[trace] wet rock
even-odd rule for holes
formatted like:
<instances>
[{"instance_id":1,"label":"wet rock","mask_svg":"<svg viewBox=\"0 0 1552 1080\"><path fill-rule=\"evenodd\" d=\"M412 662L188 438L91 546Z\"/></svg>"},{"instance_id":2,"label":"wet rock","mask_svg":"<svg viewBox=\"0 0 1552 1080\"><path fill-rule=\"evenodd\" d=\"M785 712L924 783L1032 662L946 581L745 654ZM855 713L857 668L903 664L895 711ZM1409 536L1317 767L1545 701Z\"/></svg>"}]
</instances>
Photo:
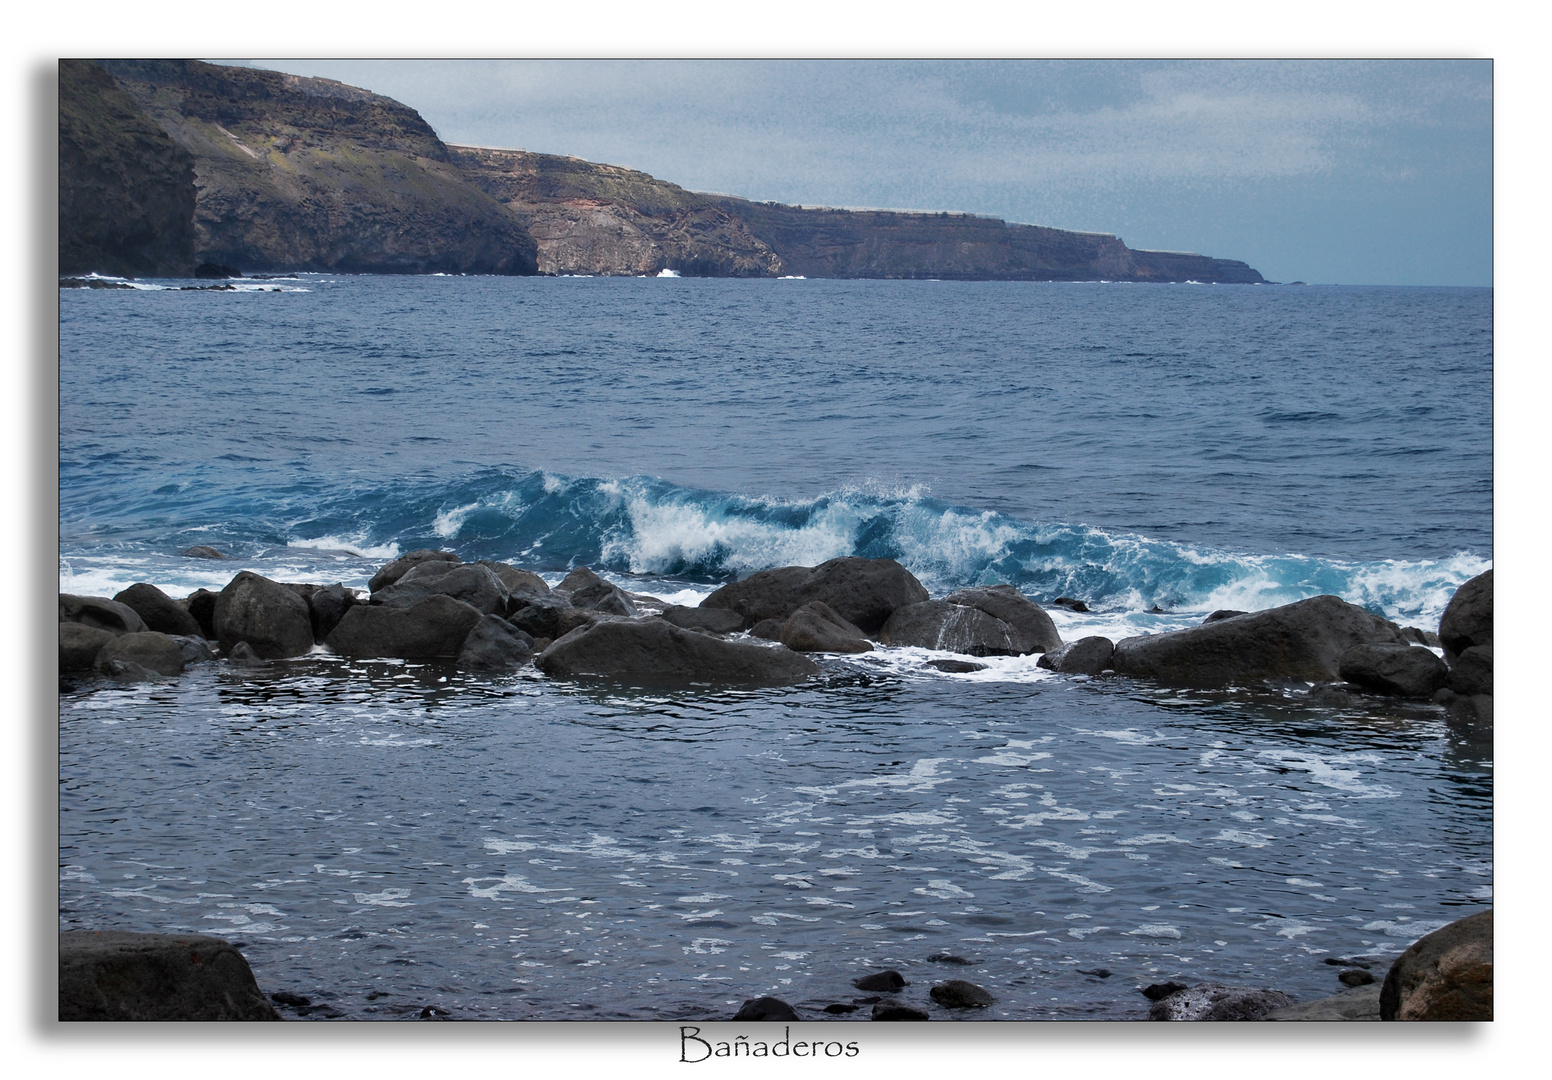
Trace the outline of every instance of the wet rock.
<instances>
[{"instance_id":1,"label":"wet rock","mask_svg":"<svg viewBox=\"0 0 1552 1080\"><path fill-rule=\"evenodd\" d=\"M1342 679L1371 692L1409 698L1427 698L1445 684L1449 673L1444 661L1429 649L1411 645L1364 644L1356 646L1343 653L1339 662L1339 673Z\"/></svg>"},{"instance_id":2,"label":"wet rock","mask_svg":"<svg viewBox=\"0 0 1552 1080\"><path fill-rule=\"evenodd\" d=\"M171 635L199 635L203 632L198 622L186 609L153 585L146 583L137 583L115 595L114 600L131 608L140 616L147 629Z\"/></svg>"},{"instance_id":3,"label":"wet rock","mask_svg":"<svg viewBox=\"0 0 1552 1080\"><path fill-rule=\"evenodd\" d=\"M1013 647L1018 654L1045 653L1060 646L1062 641L1053 621L1042 608L1011 585L999 585L961 589L944 598L949 603L976 608L1011 628Z\"/></svg>"},{"instance_id":4,"label":"wet rock","mask_svg":"<svg viewBox=\"0 0 1552 1080\"><path fill-rule=\"evenodd\" d=\"M1052 601L1053 605L1063 607L1074 612L1083 613L1088 613L1091 609L1082 601L1074 598L1066 597L1059 597Z\"/></svg>"},{"instance_id":5,"label":"wet rock","mask_svg":"<svg viewBox=\"0 0 1552 1080\"><path fill-rule=\"evenodd\" d=\"M634 602L624 590L606 581L600 580L570 591L570 599L573 607L605 614L633 618L639 614Z\"/></svg>"},{"instance_id":6,"label":"wet rock","mask_svg":"<svg viewBox=\"0 0 1552 1080\"><path fill-rule=\"evenodd\" d=\"M59 621L94 627L116 634L147 631L148 627L137 613L126 605L108 598L59 594Z\"/></svg>"},{"instance_id":7,"label":"wet rock","mask_svg":"<svg viewBox=\"0 0 1552 1080\"><path fill-rule=\"evenodd\" d=\"M258 987L248 963L237 949L222 939L197 935L70 931L59 934L58 1020L62 1021L227 1020L277 1020L281 1018Z\"/></svg>"},{"instance_id":8,"label":"wet rock","mask_svg":"<svg viewBox=\"0 0 1552 1080\"><path fill-rule=\"evenodd\" d=\"M417 565L430 561L439 561L457 564L462 562L459 556L449 551L426 549L419 549L408 553L384 566L369 580L368 587L370 592L375 593L395 583Z\"/></svg>"},{"instance_id":9,"label":"wet rock","mask_svg":"<svg viewBox=\"0 0 1552 1080\"><path fill-rule=\"evenodd\" d=\"M509 593L497 575L490 568L475 564L455 564L439 561L427 561L410 569L392 585L373 592L372 603L394 608L408 608L433 595L446 595L467 604L484 614L504 614L507 608Z\"/></svg>"},{"instance_id":10,"label":"wet rock","mask_svg":"<svg viewBox=\"0 0 1552 1080\"><path fill-rule=\"evenodd\" d=\"M1490 910L1455 921L1416 941L1393 962L1385 978L1379 999L1382 1021L1493 1020L1493 914Z\"/></svg>"},{"instance_id":11,"label":"wet rock","mask_svg":"<svg viewBox=\"0 0 1552 1080\"><path fill-rule=\"evenodd\" d=\"M882 971L860 977L852 980L852 985L858 989L867 992L896 992L909 984L899 972L892 969Z\"/></svg>"},{"instance_id":12,"label":"wet rock","mask_svg":"<svg viewBox=\"0 0 1552 1080\"><path fill-rule=\"evenodd\" d=\"M310 650L313 644L311 613L306 602L292 590L281 584L250 571L245 571L238 574L218 595L213 618L217 639L224 650L229 652L239 641L247 641L261 657L272 659L301 655Z\"/></svg>"},{"instance_id":13,"label":"wet rock","mask_svg":"<svg viewBox=\"0 0 1552 1080\"><path fill-rule=\"evenodd\" d=\"M784 647L763 646L744 641L722 639L682 629L658 619L642 621L607 620L577 629L558 639L536 658L536 666L552 677L593 677L640 685L680 685L696 683L764 685L785 685L803 681L819 673L818 664Z\"/></svg>"},{"instance_id":14,"label":"wet rock","mask_svg":"<svg viewBox=\"0 0 1552 1080\"><path fill-rule=\"evenodd\" d=\"M183 657L186 666L199 663L214 662L218 657L201 634L187 635L172 636L172 640L176 642Z\"/></svg>"},{"instance_id":15,"label":"wet rock","mask_svg":"<svg viewBox=\"0 0 1552 1080\"><path fill-rule=\"evenodd\" d=\"M758 998L746 1000L732 1019L736 1021L797 1021L802 1018L790 1004L776 997L766 996Z\"/></svg>"},{"instance_id":16,"label":"wet rock","mask_svg":"<svg viewBox=\"0 0 1552 1080\"><path fill-rule=\"evenodd\" d=\"M568 596L580 589L607 583L601 576L587 567L577 567L568 572L566 576L554 587L552 591Z\"/></svg>"},{"instance_id":17,"label":"wet rock","mask_svg":"<svg viewBox=\"0 0 1552 1080\"><path fill-rule=\"evenodd\" d=\"M987 669L988 665L965 661L950 659L933 659L925 661L925 666L947 673L968 673Z\"/></svg>"},{"instance_id":18,"label":"wet rock","mask_svg":"<svg viewBox=\"0 0 1552 1080\"><path fill-rule=\"evenodd\" d=\"M315 641L322 642L333 632L346 611L360 603L354 591L345 587L341 583L336 583L316 590L308 599L313 626Z\"/></svg>"},{"instance_id":19,"label":"wet rock","mask_svg":"<svg viewBox=\"0 0 1552 1080\"><path fill-rule=\"evenodd\" d=\"M1243 685L1272 680L1330 681L1338 678L1341 655L1359 644L1405 644L1397 626L1335 596L1325 595L1262 611L1176 631L1124 639L1115 645L1114 670L1123 675L1146 678L1168 685L1200 686Z\"/></svg>"},{"instance_id":20,"label":"wet rock","mask_svg":"<svg viewBox=\"0 0 1552 1080\"><path fill-rule=\"evenodd\" d=\"M484 615L470 632L463 644L456 661L457 667L464 670L487 672L501 672L514 670L526 665L532 657L532 637L495 615Z\"/></svg>"},{"instance_id":21,"label":"wet rock","mask_svg":"<svg viewBox=\"0 0 1552 1080\"><path fill-rule=\"evenodd\" d=\"M177 640L166 634L148 631L114 636L112 640L103 645L94 662L96 669L116 675L115 665L120 665L119 671L132 671L121 666L130 665L153 672L164 677L172 677L182 674L186 665L183 649Z\"/></svg>"},{"instance_id":22,"label":"wet rock","mask_svg":"<svg viewBox=\"0 0 1552 1080\"><path fill-rule=\"evenodd\" d=\"M973 964L975 962L959 955L943 952L939 952L930 955L926 958L928 962L941 963L965 966Z\"/></svg>"},{"instance_id":23,"label":"wet rock","mask_svg":"<svg viewBox=\"0 0 1552 1080\"><path fill-rule=\"evenodd\" d=\"M252 668L267 666L268 661L257 653L247 642L238 642L227 654L228 663L235 666Z\"/></svg>"},{"instance_id":24,"label":"wet rock","mask_svg":"<svg viewBox=\"0 0 1552 1080\"><path fill-rule=\"evenodd\" d=\"M1346 990L1334 996L1276 1009L1258 1018L1264 1021L1279 1022L1307 1021L1344 1022L1380 1021L1380 983L1375 983Z\"/></svg>"},{"instance_id":25,"label":"wet rock","mask_svg":"<svg viewBox=\"0 0 1552 1080\"><path fill-rule=\"evenodd\" d=\"M824 1012L837 1015L848 1014L857 1011L859 1006L851 1004L835 1003L831 1003L824 1008Z\"/></svg>"},{"instance_id":26,"label":"wet rock","mask_svg":"<svg viewBox=\"0 0 1552 1080\"><path fill-rule=\"evenodd\" d=\"M1257 1020L1274 1010L1295 1004L1294 1000L1283 992L1266 989L1226 986L1215 984L1200 984L1160 998L1150 1009L1148 1016L1149 1021L1232 1021Z\"/></svg>"},{"instance_id":27,"label":"wet rock","mask_svg":"<svg viewBox=\"0 0 1552 1080\"><path fill-rule=\"evenodd\" d=\"M962 1009L967 1008L985 1008L994 1003L995 999L986 989L967 981L955 979L934 985L929 992L933 1001L946 1008Z\"/></svg>"},{"instance_id":28,"label":"wet rock","mask_svg":"<svg viewBox=\"0 0 1552 1080\"><path fill-rule=\"evenodd\" d=\"M1115 647L1111 640L1102 636L1089 636L1060 646L1045 653L1036 663L1040 667L1066 674L1079 674L1096 676L1112 667Z\"/></svg>"},{"instance_id":29,"label":"wet rock","mask_svg":"<svg viewBox=\"0 0 1552 1080\"><path fill-rule=\"evenodd\" d=\"M73 622L60 622L59 627L59 672L78 672L92 670L96 660L105 645L119 636L108 630Z\"/></svg>"},{"instance_id":30,"label":"wet rock","mask_svg":"<svg viewBox=\"0 0 1552 1080\"><path fill-rule=\"evenodd\" d=\"M201 545L197 545L179 552L183 556L192 558L211 559L218 560L228 558L225 554L212 547Z\"/></svg>"},{"instance_id":31,"label":"wet rock","mask_svg":"<svg viewBox=\"0 0 1552 1080\"><path fill-rule=\"evenodd\" d=\"M509 594L529 596L545 596L551 592L549 585L539 575L529 571L516 568L506 563L484 560L480 560L478 564L492 570L502 582Z\"/></svg>"},{"instance_id":32,"label":"wet rock","mask_svg":"<svg viewBox=\"0 0 1552 1080\"><path fill-rule=\"evenodd\" d=\"M1359 968L1353 968L1338 972L1338 979L1345 985L1351 987L1363 986L1376 982L1375 978L1369 971Z\"/></svg>"},{"instance_id":33,"label":"wet rock","mask_svg":"<svg viewBox=\"0 0 1552 1080\"><path fill-rule=\"evenodd\" d=\"M1447 606L1441 620L1438 633L1446 658L1451 660L1472 646L1493 645L1493 570L1489 570L1469 580L1458 589Z\"/></svg>"},{"instance_id":34,"label":"wet rock","mask_svg":"<svg viewBox=\"0 0 1552 1080\"><path fill-rule=\"evenodd\" d=\"M536 639L546 637L553 639L562 636L559 630L561 615L573 609L569 599L560 595L548 595L530 599L522 608L509 616L509 620L513 625Z\"/></svg>"},{"instance_id":35,"label":"wet rock","mask_svg":"<svg viewBox=\"0 0 1552 1080\"><path fill-rule=\"evenodd\" d=\"M1017 655L1019 651L1014 641L1014 631L1007 624L977 608L953 604L943 600L927 600L897 608L878 631L878 641L891 646L911 646L976 656Z\"/></svg>"},{"instance_id":36,"label":"wet rock","mask_svg":"<svg viewBox=\"0 0 1552 1080\"><path fill-rule=\"evenodd\" d=\"M1107 968L1099 967L1094 969L1077 969L1077 973L1091 976L1097 978L1103 979L1112 977L1113 972Z\"/></svg>"},{"instance_id":37,"label":"wet rock","mask_svg":"<svg viewBox=\"0 0 1552 1080\"><path fill-rule=\"evenodd\" d=\"M743 618L735 612L726 609L676 606L667 606L659 617L670 623L683 629L699 629L721 634L735 633L743 628Z\"/></svg>"},{"instance_id":38,"label":"wet rock","mask_svg":"<svg viewBox=\"0 0 1552 1080\"><path fill-rule=\"evenodd\" d=\"M342 655L357 657L396 657L409 659L459 656L465 640L483 616L479 610L450 596L438 594L430 596L407 608L396 608L377 605L358 605L346 611L339 624L326 640L327 647Z\"/></svg>"},{"instance_id":39,"label":"wet rock","mask_svg":"<svg viewBox=\"0 0 1552 1080\"><path fill-rule=\"evenodd\" d=\"M1450 668L1446 685L1454 693L1466 696L1493 695L1493 645L1468 647L1458 655Z\"/></svg>"},{"instance_id":40,"label":"wet rock","mask_svg":"<svg viewBox=\"0 0 1552 1080\"><path fill-rule=\"evenodd\" d=\"M799 652L829 652L854 654L873 650L873 645L864 638L861 630L841 617L823 601L811 601L790 615L782 625L779 640L790 649Z\"/></svg>"},{"instance_id":41,"label":"wet rock","mask_svg":"<svg viewBox=\"0 0 1552 1080\"><path fill-rule=\"evenodd\" d=\"M1491 725L1494 721L1494 696L1485 694L1472 696L1454 695L1445 701L1447 719L1456 723L1475 725ZM1447 688L1440 693L1450 693Z\"/></svg>"},{"instance_id":42,"label":"wet rock","mask_svg":"<svg viewBox=\"0 0 1552 1080\"><path fill-rule=\"evenodd\" d=\"M1217 622L1226 619L1248 614L1248 612L1234 609L1218 609L1209 614L1203 621L1204 625L1210 623Z\"/></svg>"},{"instance_id":43,"label":"wet rock","mask_svg":"<svg viewBox=\"0 0 1552 1080\"><path fill-rule=\"evenodd\" d=\"M214 624L214 614L218 593L202 588L193 593L183 601L183 605L199 625L201 634L208 640L217 640Z\"/></svg>"},{"instance_id":44,"label":"wet rock","mask_svg":"<svg viewBox=\"0 0 1552 1080\"><path fill-rule=\"evenodd\" d=\"M924 1021L930 1019L929 1014L919 1009L894 1002L885 1002L874 1005L872 1012L872 1021Z\"/></svg>"},{"instance_id":45,"label":"wet rock","mask_svg":"<svg viewBox=\"0 0 1552 1080\"><path fill-rule=\"evenodd\" d=\"M1151 984L1141 990L1142 994L1150 1000L1156 1002L1175 993L1188 989L1187 985L1172 981L1159 984Z\"/></svg>"},{"instance_id":46,"label":"wet rock","mask_svg":"<svg viewBox=\"0 0 1552 1080\"><path fill-rule=\"evenodd\" d=\"M785 621L781 619L771 618L762 620L754 624L750 631L751 636L767 640L776 641L780 640L781 631Z\"/></svg>"},{"instance_id":47,"label":"wet rock","mask_svg":"<svg viewBox=\"0 0 1552 1080\"><path fill-rule=\"evenodd\" d=\"M1361 968L1367 970L1372 966L1372 962L1363 959L1336 957L1326 957L1323 962L1328 965L1346 968Z\"/></svg>"},{"instance_id":48,"label":"wet rock","mask_svg":"<svg viewBox=\"0 0 1552 1080\"><path fill-rule=\"evenodd\" d=\"M713 592L700 606L738 611L749 626L769 618L784 620L809 601L820 600L830 606L839 616L868 634L877 632L895 609L929 599L927 591L913 575L893 559L872 559L848 556L827 561L814 568L795 566L757 572Z\"/></svg>"}]
</instances>

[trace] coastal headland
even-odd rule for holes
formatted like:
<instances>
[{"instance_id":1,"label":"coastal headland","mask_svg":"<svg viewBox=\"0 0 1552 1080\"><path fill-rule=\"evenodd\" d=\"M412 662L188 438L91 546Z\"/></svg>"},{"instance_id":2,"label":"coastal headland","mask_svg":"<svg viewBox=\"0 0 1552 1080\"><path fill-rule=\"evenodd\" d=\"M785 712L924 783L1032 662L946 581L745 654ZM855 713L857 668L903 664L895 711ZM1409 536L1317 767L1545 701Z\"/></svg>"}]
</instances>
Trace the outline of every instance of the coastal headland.
<instances>
[{"instance_id":1,"label":"coastal headland","mask_svg":"<svg viewBox=\"0 0 1552 1080\"><path fill-rule=\"evenodd\" d=\"M446 144L413 108L337 81L183 60L65 60L60 63L60 272L189 277L201 266L226 270L639 276L671 271L683 276L1256 283L1265 279L1245 262L1187 253L1135 250L1113 235L1016 224L980 215L794 206L695 192L635 170L563 156Z\"/></svg>"}]
</instances>

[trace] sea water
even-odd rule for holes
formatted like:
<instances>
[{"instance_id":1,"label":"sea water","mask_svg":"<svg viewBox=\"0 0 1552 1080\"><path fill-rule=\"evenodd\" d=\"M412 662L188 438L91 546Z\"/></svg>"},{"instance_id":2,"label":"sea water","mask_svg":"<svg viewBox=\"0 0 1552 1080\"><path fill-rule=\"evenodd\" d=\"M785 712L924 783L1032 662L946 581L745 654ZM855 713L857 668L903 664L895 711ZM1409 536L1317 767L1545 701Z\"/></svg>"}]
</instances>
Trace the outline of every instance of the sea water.
<instances>
[{"instance_id":1,"label":"sea water","mask_svg":"<svg viewBox=\"0 0 1552 1080\"><path fill-rule=\"evenodd\" d=\"M1341 990L1325 958L1364 959L1377 973L1416 936L1492 904L1492 730L1460 725L1435 705L1282 691L1176 691L1126 679L1053 676L1024 656L955 675L926 666L943 655L907 648L823 659L823 676L798 688L651 693L553 681L531 671L493 679L417 662L346 661L322 651L258 669L206 664L162 685L80 681L60 693L60 926L215 933L240 944L264 989L308 997L313 1017L718 1019L769 993L817 1019L860 996L850 979L886 967L906 974L905 1000L949 1018L925 997L932 982L966 977L998 999L976 1018L1140 1018L1141 986L1170 979L1274 987L1307 999ZM1492 564L1491 290L1104 284L296 276L201 292L172 283L61 292L60 591L108 596L139 580L178 596L252 569L281 580L363 585L381 563L420 546L510 562L555 580L584 564L632 590L691 604L739 574L852 554L899 559L937 596L968 584L1009 582L1049 608L1064 639L1175 630L1219 608L1253 610L1331 592L1404 624L1433 629L1454 588ZM179 555L198 543L230 555L220 562ZM1087 614L1051 606L1059 595L1084 600Z\"/></svg>"}]
</instances>

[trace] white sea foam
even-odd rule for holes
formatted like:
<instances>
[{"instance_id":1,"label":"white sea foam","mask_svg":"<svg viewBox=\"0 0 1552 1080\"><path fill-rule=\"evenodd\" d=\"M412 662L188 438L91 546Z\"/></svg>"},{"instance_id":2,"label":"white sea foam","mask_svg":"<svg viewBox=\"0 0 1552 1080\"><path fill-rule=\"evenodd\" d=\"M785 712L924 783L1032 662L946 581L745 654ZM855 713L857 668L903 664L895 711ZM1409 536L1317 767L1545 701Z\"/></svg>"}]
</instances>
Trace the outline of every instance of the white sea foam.
<instances>
[{"instance_id":1,"label":"white sea foam","mask_svg":"<svg viewBox=\"0 0 1552 1080\"><path fill-rule=\"evenodd\" d=\"M288 540L288 546L293 548L331 552L342 552L351 556L387 562L399 558L400 548L397 542L373 545L366 542L364 534L358 534L354 537L327 536Z\"/></svg>"}]
</instances>

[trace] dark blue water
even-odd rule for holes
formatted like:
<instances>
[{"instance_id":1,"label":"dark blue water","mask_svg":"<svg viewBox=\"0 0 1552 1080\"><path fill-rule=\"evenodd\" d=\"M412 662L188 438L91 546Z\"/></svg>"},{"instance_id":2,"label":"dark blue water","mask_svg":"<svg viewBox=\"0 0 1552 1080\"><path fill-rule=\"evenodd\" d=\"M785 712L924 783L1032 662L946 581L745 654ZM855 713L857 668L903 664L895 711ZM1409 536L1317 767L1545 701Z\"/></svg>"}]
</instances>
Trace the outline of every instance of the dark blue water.
<instances>
[{"instance_id":1,"label":"dark blue water","mask_svg":"<svg viewBox=\"0 0 1552 1080\"><path fill-rule=\"evenodd\" d=\"M1330 591L1403 622L1433 628L1454 587L1491 564L1492 291L994 283L302 277L247 292L61 292L61 590L108 595L140 579L179 595L249 567L278 578L361 585L392 554L428 545L559 574L577 564L686 603L740 572L854 553L899 558L937 594L971 582L1011 581L1039 601L1078 595L1094 613L1054 612L1064 638L1189 626L1215 607L1260 608ZM1011 659L957 678L925 669L920 649L827 660L822 684L782 691L642 697L556 685L534 674L487 681L426 665L344 664L322 655L255 672L214 665L157 688L86 685L61 697L61 924L221 932L241 942L265 985L331 1001L344 1016L410 1016L431 1003L465 1016L718 1017L762 992L814 1009L853 996L848 979L880 965L904 970L922 997L933 979L965 976L994 991L999 1017L1142 1015L1136 986L1169 977L1273 984L1307 998L1338 990L1324 955L1389 957L1426 929L1491 902L1491 734L1451 729L1440 709L1361 700L1337 709L1289 695L1182 695L1117 680L1077 683ZM191 543L231 552L230 564L179 557ZM968 969L926 962L940 950L976 960Z\"/></svg>"}]
</instances>

